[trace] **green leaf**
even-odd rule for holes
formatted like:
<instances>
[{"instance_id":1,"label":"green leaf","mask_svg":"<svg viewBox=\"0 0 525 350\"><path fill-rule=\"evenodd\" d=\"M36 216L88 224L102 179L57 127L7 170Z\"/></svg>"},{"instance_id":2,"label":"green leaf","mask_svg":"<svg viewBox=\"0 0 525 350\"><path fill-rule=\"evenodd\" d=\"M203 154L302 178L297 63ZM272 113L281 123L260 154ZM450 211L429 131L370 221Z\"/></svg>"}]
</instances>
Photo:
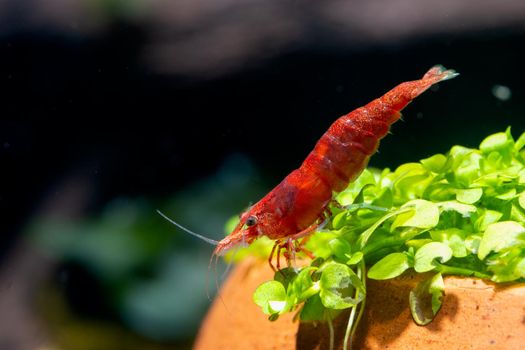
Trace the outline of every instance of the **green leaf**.
<instances>
[{"instance_id":1,"label":"green leaf","mask_svg":"<svg viewBox=\"0 0 525 350\"><path fill-rule=\"evenodd\" d=\"M492 281L499 282L507 282L514 281L522 277L523 259L524 259L523 255L524 251L519 247L513 247L503 252L495 254L488 259L487 260L488 270L493 272Z\"/></svg>"},{"instance_id":2,"label":"green leaf","mask_svg":"<svg viewBox=\"0 0 525 350\"><path fill-rule=\"evenodd\" d=\"M425 200L417 199L408 202L400 208L413 208L412 212L408 212L398 215L391 227L391 231L398 227L406 227L429 228L435 227L439 221L439 207L434 203Z\"/></svg>"},{"instance_id":3,"label":"green leaf","mask_svg":"<svg viewBox=\"0 0 525 350\"><path fill-rule=\"evenodd\" d=\"M525 257L521 258L523 259L518 260L520 261L516 264L516 274L520 276L521 278L525 278Z\"/></svg>"},{"instance_id":4,"label":"green leaf","mask_svg":"<svg viewBox=\"0 0 525 350\"><path fill-rule=\"evenodd\" d=\"M409 260L405 253L393 253L386 256L382 259L372 266L368 272L368 277L372 279L381 280L389 279L394 278L402 274L406 270L410 267Z\"/></svg>"},{"instance_id":5,"label":"green leaf","mask_svg":"<svg viewBox=\"0 0 525 350\"><path fill-rule=\"evenodd\" d=\"M523 133L522 133L515 143L514 148L515 151L518 152L525 146L525 132Z\"/></svg>"},{"instance_id":6,"label":"green leaf","mask_svg":"<svg viewBox=\"0 0 525 350\"><path fill-rule=\"evenodd\" d=\"M306 244L306 249L314 253L315 257L326 259L330 257L333 251L329 248L328 242L339 235L338 231L322 231L317 233L313 234Z\"/></svg>"},{"instance_id":7,"label":"green leaf","mask_svg":"<svg viewBox=\"0 0 525 350\"><path fill-rule=\"evenodd\" d=\"M305 303L301 310L300 315L300 319L305 322L318 321L324 320L324 317L326 309L323 304L318 294L308 299Z\"/></svg>"},{"instance_id":8,"label":"green leaf","mask_svg":"<svg viewBox=\"0 0 525 350\"><path fill-rule=\"evenodd\" d=\"M331 309L345 309L357 305L364 297L365 293L365 289L359 277L345 264L331 263L323 269L320 281L320 297L324 306ZM358 293L358 298L353 298L357 289Z\"/></svg>"},{"instance_id":9,"label":"green leaf","mask_svg":"<svg viewBox=\"0 0 525 350\"><path fill-rule=\"evenodd\" d=\"M456 192L456 198L459 202L467 204L471 204L475 203L482 197L483 191L481 188L471 188L469 189L457 189Z\"/></svg>"},{"instance_id":10,"label":"green leaf","mask_svg":"<svg viewBox=\"0 0 525 350\"><path fill-rule=\"evenodd\" d=\"M443 263L449 260L452 256L452 249L447 245L443 243L437 242L431 242L424 245L416 251L415 257L414 268L418 272L425 272L433 270L436 266L434 263L434 259L439 259L440 262Z\"/></svg>"},{"instance_id":11,"label":"green leaf","mask_svg":"<svg viewBox=\"0 0 525 350\"><path fill-rule=\"evenodd\" d=\"M291 267L281 268L280 270L275 272L274 276L274 280L281 283L283 285L285 289L288 289L289 284L293 282L297 276L298 275L298 271L294 268Z\"/></svg>"},{"instance_id":12,"label":"green leaf","mask_svg":"<svg viewBox=\"0 0 525 350\"><path fill-rule=\"evenodd\" d=\"M301 270L297 276L293 281L292 286L292 292L296 299L295 304L300 303L311 297L316 294L320 292L319 283L314 283L312 279L312 273L318 269L315 267L306 267Z\"/></svg>"},{"instance_id":13,"label":"green leaf","mask_svg":"<svg viewBox=\"0 0 525 350\"><path fill-rule=\"evenodd\" d=\"M478 151L458 146L454 146L451 150L449 155L452 159L452 166L453 172L449 174L452 178L450 180L451 184L460 185L456 187L469 187L480 175L480 162L482 158Z\"/></svg>"},{"instance_id":14,"label":"green leaf","mask_svg":"<svg viewBox=\"0 0 525 350\"><path fill-rule=\"evenodd\" d=\"M466 232L457 228L454 227L443 230L431 231L431 236L433 240L447 244L451 248L453 256L459 258L464 257L468 255L467 248L465 244L465 240Z\"/></svg>"},{"instance_id":15,"label":"green leaf","mask_svg":"<svg viewBox=\"0 0 525 350\"><path fill-rule=\"evenodd\" d=\"M409 293L409 302L411 313L415 322L419 325L423 326L429 324L434 318L441 307L444 293L444 283L441 274L439 273L430 278L421 282Z\"/></svg>"},{"instance_id":16,"label":"green leaf","mask_svg":"<svg viewBox=\"0 0 525 350\"><path fill-rule=\"evenodd\" d=\"M391 188L386 187L388 188L383 188L379 193L374 196L372 201L372 205L381 207L386 208L391 208L393 204L393 194Z\"/></svg>"},{"instance_id":17,"label":"green leaf","mask_svg":"<svg viewBox=\"0 0 525 350\"><path fill-rule=\"evenodd\" d=\"M512 204L511 209L510 215L510 219L513 221L525 223L525 210L523 210L519 204Z\"/></svg>"},{"instance_id":18,"label":"green leaf","mask_svg":"<svg viewBox=\"0 0 525 350\"><path fill-rule=\"evenodd\" d=\"M433 176L419 163L407 163L398 167L395 172L396 178L393 184L394 194L400 199L406 200L420 197L426 188L432 180Z\"/></svg>"},{"instance_id":19,"label":"green leaf","mask_svg":"<svg viewBox=\"0 0 525 350\"><path fill-rule=\"evenodd\" d=\"M521 193L518 200L519 202L519 206L520 204L521 208L525 209L525 191Z\"/></svg>"},{"instance_id":20,"label":"green leaf","mask_svg":"<svg viewBox=\"0 0 525 350\"><path fill-rule=\"evenodd\" d=\"M350 243L346 240L342 238L335 238L331 240L330 240L328 244L333 254L337 257L341 259L345 259L347 254L351 252L351 248Z\"/></svg>"},{"instance_id":21,"label":"green leaf","mask_svg":"<svg viewBox=\"0 0 525 350\"><path fill-rule=\"evenodd\" d=\"M512 188L496 196L496 198L504 200L512 200L516 195L516 189L514 188Z\"/></svg>"},{"instance_id":22,"label":"green leaf","mask_svg":"<svg viewBox=\"0 0 525 350\"><path fill-rule=\"evenodd\" d=\"M509 146L513 146L513 141L511 137L509 140L509 136L507 132L501 132L489 136L482 141L479 148L483 153L487 154L491 152L504 150L509 148Z\"/></svg>"},{"instance_id":23,"label":"green leaf","mask_svg":"<svg viewBox=\"0 0 525 350\"><path fill-rule=\"evenodd\" d=\"M476 230L481 232L485 231L488 226L498 221L503 215L501 212L493 210L485 210L481 216L476 220L475 225Z\"/></svg>"},{"instance_id":24,"label":"green leaf","mask_svg":"<svg viewBox=\"0 0 525 350\"><path fill-rule=\"evenodd\" d=\"M375 224L373 224L361 234L358 240L358 244L361 248L365 246L370 237L383 223L389 219L398 215L402 215L402 214L407 212L411 209L409 208L401 208L393 212L390 212L385 215L378 220L373 223Z\"/></svg>"},{"instance_id":25,"label":"green leaf","mask_svg":"<svg viewBox=\"0 0 525 350\"><path fill-rule=\"evenodd\" d=\"M369 169L365 169L357 179L352 183L348 187L348 188L339 193L335 198L340 204L344 206L352 204L355 200L357 196L361 193L362 188L367 185L371 184L375 185L376 181L373 172Z\"/></svg>"},{"instance_id":26,"label":"green leaf","mask_svg":"<svg viewBox=\"0 0 525 350\"><path fill-rule=\"evenodd\" d=\"M341 228L346 225L349 219L348 215L348 211L343 211L334 216L332 220L332 225L333 229L337 230Z\"/></svg>"},{"instance_id":27,"label":"green leaf","mask_svg":"<svg viewBox=\"0 0 525 350\"><path fill-rule=\"evenodd\" d=\"M492 251L499 252L504 249L509 248L517 244L524 244L525 234L525 227L518 223L513 221L504 221L492 224L488 226L483 235L480 244L478 252L478 258L482 260Z\"/></svg>"},{"instance_id":28,"label":"green leaf","mask_svg":"<svg viewBox=\"0 0 525 350\"><path fill-rule=\"evenodd\" d=\"M440 173L445 167L447 160L447 158L442 154L437 154L425 159L424 159L420 161L425 168L435 173Z\"/></svg>"},{"instance_id":29,"label":"green leaf","mask_svg":"<svg viewBox=\"0 0 525 350\"><path fill-rule=\"evenodd\" d=\"M434 202L446 201L455 198L455 188L444 179L438 182L434 182L429 185L425 191L423 198L430 200Z\"/></svg>"},{"instance_id":30,"label":"green leaf","mask_svg":"<svg viewBox=\"0 0 525 350\"><path fill-rule=\"evenodd\" d=\"M405 242L405 245L408 246L408 247L416 250L427 244L432 242L432 239L428 238L424 238L422 239L411 239Z\"/></svg>"},{"instance_id":31,"label":"green leaf","mask_svg":"<svg viewBox=\"0 0 525 350\"><path fill-rule=\"evenodd\" d=\"M465 240L465 246L468 251L473 254L477 255L479 248L479 247L481 240L481 236L479 235L469 235Z\"/></svg>"},{"instance_id":32,"label":"green leaf","mask_svg":"<svg viewBox=\"0 0 525 350\"><path fill-rule=\"evenodd\" d=\"M284 312L286 309L286 291L284 287L280 282L274 281L269 281L260 285L256 290L253 295L253 299L256 304L261 307L264 313L268 315L276 314Z\"/></svg>"},{"instance_id":33,"label":"green leaf","mask_svg":"<svg viewBox=\"0 0 525 350\"><path fill-rule=\"evenodd\" d=\"M348 255L346 256L350 259L345 263L348 265L355 265L359 263L363 258L363 252L359 251L354 253L349 256Z\"/></svg>"},{"instance_id":34,"label":"green leaf","mask_svg":"<svg viewBox=\"0 0 525 350\"><path fill-rule=\"evenodd\" d=\"M467 204L460 203L456 201L446 201L438 203L437 204L442 211L455 211L459 213L464 217L466 218L471 216L471 214L476 213L477 209L476 206Z\"/></svg>"}]
</instances>

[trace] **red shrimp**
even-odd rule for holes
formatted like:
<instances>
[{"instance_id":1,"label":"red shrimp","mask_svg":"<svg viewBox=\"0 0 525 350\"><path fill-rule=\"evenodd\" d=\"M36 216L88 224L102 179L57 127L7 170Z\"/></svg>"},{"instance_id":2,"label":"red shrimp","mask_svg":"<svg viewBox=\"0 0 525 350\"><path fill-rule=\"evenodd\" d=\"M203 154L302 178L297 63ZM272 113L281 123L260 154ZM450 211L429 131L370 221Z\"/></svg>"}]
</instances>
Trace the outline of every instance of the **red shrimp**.
<instances>
[{"instance_id":1,"label":"red shrimp","mask_svg":"<svg viewBox=\"0 0 525 350\"><path fill-rule=\"evenodd\" d=\"M366 166L370 157L376 152L380 141L388 132L391 125L401 117L400 111L410 102L434 84L456 77L458 73L438 65L431 68L421 79L402 83L375 100L337 119L320 139L299 168L293 171L279 184L259 201L240 216L240 221L231 234L218 242L207 239L208 243L217 244L212 256L221 255L238 244L250 244L259 237L266 236L276 241L268 260L273 270L272 258L277 248L277 269L279 269L279 258L281 249L285 249L285 255L289 264L296 251L295 241L312 233L328 217L328 205L332 200L333 193L341 192L349 183L357 178Z\"/></svg>"}]
</instances>

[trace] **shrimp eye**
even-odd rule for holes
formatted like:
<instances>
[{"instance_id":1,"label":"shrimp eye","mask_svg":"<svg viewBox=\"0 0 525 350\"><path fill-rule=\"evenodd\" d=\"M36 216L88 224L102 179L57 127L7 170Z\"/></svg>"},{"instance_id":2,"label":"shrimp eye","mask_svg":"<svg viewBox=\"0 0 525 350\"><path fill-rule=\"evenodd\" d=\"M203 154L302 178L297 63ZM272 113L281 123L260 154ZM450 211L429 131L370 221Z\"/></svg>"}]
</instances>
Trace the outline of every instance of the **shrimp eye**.
<instances>
[{"instance_id":1,"label":"shrimp eye","mask_svg":"<svg viewBox=\"0 0 525 350\"><path fill-rule=\"evenodd\" d=\"M249 216L246 221L245 224L248 226L252 226L256 224L257 222L257 218L254 216Z\"/></svg>"}]
</instances>

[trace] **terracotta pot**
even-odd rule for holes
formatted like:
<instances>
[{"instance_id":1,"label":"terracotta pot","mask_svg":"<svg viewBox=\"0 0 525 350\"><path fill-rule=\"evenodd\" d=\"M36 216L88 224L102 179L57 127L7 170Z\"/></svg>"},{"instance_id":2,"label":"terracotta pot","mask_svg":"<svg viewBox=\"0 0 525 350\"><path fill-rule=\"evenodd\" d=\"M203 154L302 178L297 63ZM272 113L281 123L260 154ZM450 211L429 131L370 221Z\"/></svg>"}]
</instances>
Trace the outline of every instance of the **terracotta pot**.
<instances>
[{"instance_id":1,"label":"terracotta pot","mask_svg":"<svg viewBox=\"0 0 525 350\"><path fill-rule=\"evenodd\" d=\"M408 292L419 281L416 275L405 274L399 278L388 281L368 281L366 310L359 326L353 349L525 349L525 284L497 285L476 279L451 277L445 277L446 292L442 308L432 323L424 327L418 326L413 322L408 306ZM248 260L238 265L222 288L220 295L213 304L202 326L195 344L196 350L222 349L328 349L328 330L325 324L301 323L292 321L293 314L281 316L276 322L270 322L252 300L252 294L258 285L272 278L273 274L266 262ZM336 349L341 349L348 314L343 314L334 323Z\"/></svg>"}]
</instances>

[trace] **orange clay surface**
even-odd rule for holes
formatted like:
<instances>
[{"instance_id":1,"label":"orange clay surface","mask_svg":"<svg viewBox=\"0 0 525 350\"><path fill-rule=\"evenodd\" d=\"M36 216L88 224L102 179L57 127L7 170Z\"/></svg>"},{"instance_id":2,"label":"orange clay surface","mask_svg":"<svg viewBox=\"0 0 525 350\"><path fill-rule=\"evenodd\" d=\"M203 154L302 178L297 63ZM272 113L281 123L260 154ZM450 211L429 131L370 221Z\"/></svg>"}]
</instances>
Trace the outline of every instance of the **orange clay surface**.
<instances>
[{"instance_id":1,"label":"orange clay surface","mask_svg":"<svg viewBox=\"0 0 525 350\"><path fill-rule=\"evenodd\" d=\"M445 277L446 293L442 308L434 321L426 327L417 326L413 321L408 306L408 293L417 282L417 276L405 274L398 279L387 281L368 281L368 292L366 310L360 325L353 349L525 349L525 284L497 285L476 279ZM270 322L252 300L252 294L258 285L272 278L273 274L267 263L248 259L236 267L221 290L221 299L216 299L203 323L195 344L196 350L221 349L328 349L328 330L326 324L303 324L292 321L293 314L284 315L274 322ZM336 349L341 349L348 312L334 321Z\"/></svg>"}]
</instances>

